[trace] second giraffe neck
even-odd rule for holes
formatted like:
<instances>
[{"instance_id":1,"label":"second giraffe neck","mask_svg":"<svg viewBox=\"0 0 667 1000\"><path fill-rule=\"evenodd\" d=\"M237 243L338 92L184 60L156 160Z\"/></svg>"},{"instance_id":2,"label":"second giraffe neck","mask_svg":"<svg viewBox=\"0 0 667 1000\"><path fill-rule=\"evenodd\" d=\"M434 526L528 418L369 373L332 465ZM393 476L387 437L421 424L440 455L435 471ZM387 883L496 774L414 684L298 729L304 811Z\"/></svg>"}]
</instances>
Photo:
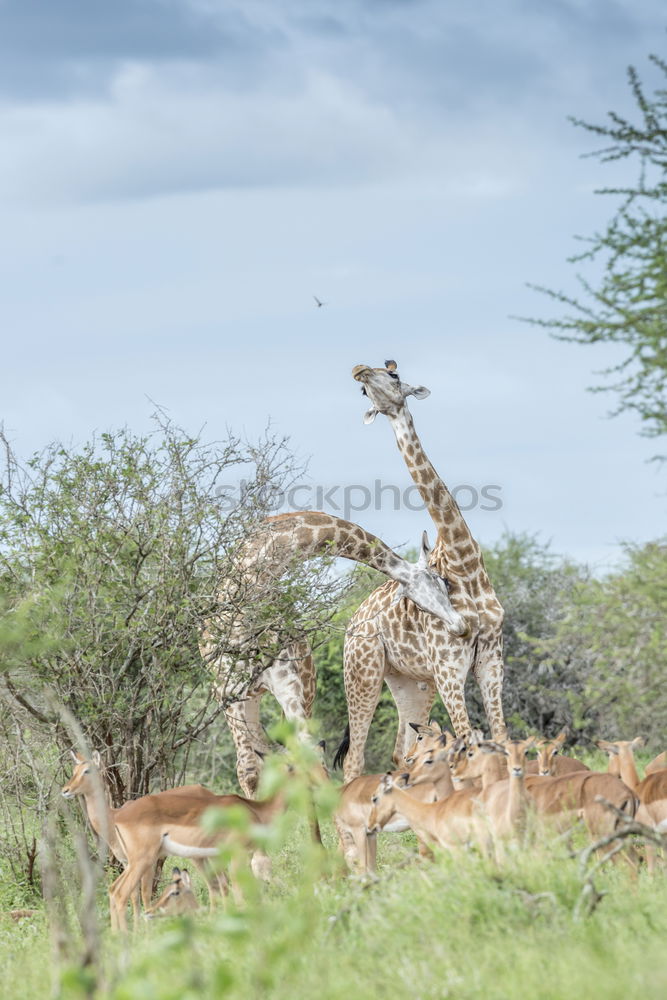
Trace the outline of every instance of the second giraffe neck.
<instances>
[{"instance_id":1,"label":"second giraffe neck","mask_svg":"<svg viewBox=\"0 0 667 1000\"><path fill-rule=\"evenodd\" d=\"M469 580L475 579L479 593L493 590L485 570L479 545L473 537L456 501L439 475L425 452L415 428L412 416L406 406L397 415L389 418L400 451L432 519L438 530L438 543L434 554L437 561L444 561L446 565L437 569L446 569L447 573Z\"/></svg>"}]
</instances>

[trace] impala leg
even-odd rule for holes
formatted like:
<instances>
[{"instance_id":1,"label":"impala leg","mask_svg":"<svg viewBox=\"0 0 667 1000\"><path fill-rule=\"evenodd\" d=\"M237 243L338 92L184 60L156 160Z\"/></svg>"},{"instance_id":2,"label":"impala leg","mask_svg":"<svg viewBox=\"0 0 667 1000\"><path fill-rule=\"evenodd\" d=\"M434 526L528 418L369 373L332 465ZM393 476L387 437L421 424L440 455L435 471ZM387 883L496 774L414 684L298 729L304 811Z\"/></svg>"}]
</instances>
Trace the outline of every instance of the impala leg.
<instances>
[{"instance_id":1,"label":"impala leg","mask_svg":"<svg viewBox=\"0 0 667 1000\"><path fill-rule=\"evenodd\" d=\"M348 870L353 870L354 866L355 852L355 845L351 830L335 813L333 819L338 836L338 848L341 855Z\"/></svg>"},{"instance_id":2,"label":"impala leg","mask_svg":"<svg viewBox=\"0 0 667 1000\"><path fill-rule=\"evenodd\" d=\"M152 873L156 859L155 853L151 852L135 858L110 889L110 895L112 906L115 910L116 929L127 932L127 904L134 891L139 885L146 872Z\"/></svg>"},{"instance_id":3,"label":"impala leg","mask_svg":"<svg viewBox=\"0 0 667 1000\"><path fill-rule=\"evenodd\" d=\"M366 872L372 874L376 874L377 841L377 833L366 834L364 830L366 842L365 850L366 854Z\"/></svg>"},{"instance_id":4,"label":"impala leg","mask_svg":"<svg viewBox=\"0 0 667 1000\"><path fill-rule=\"evenodd\" d=\"M153 892L153 887L155 875L155 870L151 869L145 873L142 877L140 885L141 898L144 909L148 909L151 903ZM133 899L136 894L136 890L133 895Z\"/></svg>"},{"instance_id":5,"label":"impala leg","mask_svg":"<svg viewBox=\"0 0 667 1000\"><path fill-rule=\"evenodd\" d=\"M193 859L193 862L202 876L207 888L209 899L209 911L213 913L216 897L220 896L223 900L227 897L229 890L229 883L223 871L216 872L209 862L204 859Z\"/></svg>"}]
</instances>

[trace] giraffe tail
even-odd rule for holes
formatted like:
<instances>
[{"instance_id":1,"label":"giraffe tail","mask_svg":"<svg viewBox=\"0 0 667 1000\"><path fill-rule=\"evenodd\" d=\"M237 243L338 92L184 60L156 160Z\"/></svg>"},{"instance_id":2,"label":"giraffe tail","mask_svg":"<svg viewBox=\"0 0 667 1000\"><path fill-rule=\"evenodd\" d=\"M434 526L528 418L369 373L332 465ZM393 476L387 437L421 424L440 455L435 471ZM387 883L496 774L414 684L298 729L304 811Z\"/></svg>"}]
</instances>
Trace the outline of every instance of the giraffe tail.
<instances>
[{"instance_id":1,"label":"giraffe tail","mask_svg":"<svg viewBox=\"0 0 667 1000\"><path fill-rule=\"evenodd\" d=\"M349 749L350 743L350 727L348 723L342 740L337 750L333 760L333 769L341 769L344 761Z\"/></svg>"}]
</instances>

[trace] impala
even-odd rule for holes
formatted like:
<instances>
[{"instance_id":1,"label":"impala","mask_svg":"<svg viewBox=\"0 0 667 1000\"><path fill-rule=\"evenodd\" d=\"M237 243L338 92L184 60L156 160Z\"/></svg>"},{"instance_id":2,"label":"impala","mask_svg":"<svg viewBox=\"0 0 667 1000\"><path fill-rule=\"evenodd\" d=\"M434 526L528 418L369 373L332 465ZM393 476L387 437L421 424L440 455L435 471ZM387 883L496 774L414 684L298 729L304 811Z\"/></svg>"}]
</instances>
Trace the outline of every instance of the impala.
<instances>
[{"instance_id":1,"label":"impala","mask_svg":"<svg viewBox=\"0 0 667 1000\"><path fill-rule=\"evenodd\" d=\"M152 918L156 916L174 916L193 911L198 909L199 905L192 889L191 882L188 870L174 867L172 871L172 879L161 895L145 912L146 918Z\"/></svg>"},{"instance_id":2,"label":"impala","mask_svg":"<svg viewBox=\"0 0 667 1000\"><path fill-rule=\"evenodd\" d=\"M404 756L403 760L409 766L413 764L418 755L422 754L432 749L440 744L442 737L445 741L454 740L453 735L447 729L443 730L436 720L430 720L428 724L424 725L413 723L409 723L410 728L416 733L415 740Z\"/></svg>"},{"instance_id":3,"label":"impala","mask_svg":"<svg viewBox=\"0 0 667 1000\"><path fill-rule=\"evenodd\" d=\"M571 772L557 777L526 775L525 788L531 805L542 818L548 818L561 829L579 819L583 819L591 836L602 836L615 830L618 819L595 799L601 795L632 818L635 814L636 803L632 792L617 776L584 770ZM494 768L496 777L500 774L502 758L498 757L494 766L483 759L482 745L471 741L463 741L463 747L452 753L454 772L464 777L475 778L486 774L486 783L489 790L484 800L497 812L499 807L496 803L505 795L502 783L493 784ZM488 742L483 748L487 753L491 751L492 744Z\"/></svg>"},{"instance_id":4,"label":"impala","mask_svg":"<svg viewBox=\"0 0 667 1000\"><path fill-rule=\"evenodd\" d=\"M118 820L122 820L131 802L117 808L109 806L104 796L101 774L103 764L99 753L94 751L89 762L76 751L70 751L75 764L71 779L60 791L64 799L72 799L78 796L82 798L88 819L96 835L106 843L111 853L118 861L127 867L128 859L118 836L116 825ZM155 793L153 798L163 801L165 796L181 796L201 798L209 804L216 799L216 795L200 784L177 787L164 792ZM141 882L141 898L145 909L150 905L155 868L145 872ZM136 922L139 910L137 894L133 893L132 898L133 914Z\"/></svg>"},{"instance_id":5,"label":"impala","mask_svg":"<svg viewBox=\"0 0 667 1000\"><path fill-rule=\"evenodd\" d=\"M381 779L371 799L372 806L368 821L368 830L371 834L387 827L398 814L405 817L410 826L419 837L429 844L447 848L455 847L469 840L469 823L455 831L445 827L444 809L449 807L453 800L471 795L473 790L455 791L446 798L430 804L417 801L409 792L399 787L391 774L387 773Z\"/></svg>"},{"instance_id":6,"label":"impala","mask_svg":"<svg viewBox=\"0 0 667 1000\"><path fill-rule=\"evenodd\" d=\"M509 779L500 783L491 779L499 774L494 764L489 766L487 773L488 786L482 789L470 788L454 791L448 796L432 804L418 802L405 790L400 788L389 774L384 776L377 788L372 800L373 806L369 820L369 832L380 829L399 813L405 817L417 835L431 844L451 850L471 842L477 842L488 848L494 835L493 830L497 828L497 836L504 836L515 829L523 812L525 755L533 740L523 741L508 741L505 745L486 743L491 750L507 756L506 775L509 769ZM455 773L458 769L457 764L468 751L470 743L459 738L448 753ZM509 796L498 807L494 796L493 816L486 811L491 792L499 784L507 785ZM475 755L484 753L476 744Z\"/></svg>"},{"instance_id":7,"label":"impala","mask_svg":"<svg viewBox=\"0 0 667 1000\"><path fill-rule=\"evenodd\" d=\"M381 777L378 773L357 777L342 788L340 800L334 818L345 860L350 870L358 870L364 873L375 871L377 842L374 830L371 834L367 833L369 819L372 808L371 799ZM453 788L448 765L446 760L435 762L430 748L416 756L413 746L409 754L414 763L409 773L411 779L416 769L422 776L410 790L409 794L420 801L431 802L450 794ZM392 822L382 828L382 832L404 832L410 825L402 815L396 815ZM443 735L438 726L437 741L453 740L453 736L445 731ZM408 775L397 771L392 776L399 784L403 784ZM436 734L432 732L427 736L430 741ZM424 739L414 746L424 746ZM420 854L425 849L420 844Z\"/></svg>"},{"instance_id":8,"label":"impala","mask_svg":"<svg viewBox=\"0 0 667 1000\"><path fill-rule=\"evenodd\" d=\"M116 842L127 866L109 889L111 920L113 928L126 930L126 906L135 889L151 875L158 860L171 855L201 862L216 855L218 846L227 836L226 830L207 835L200 826L203 814L212 807L228 808L235 806L243 810L251 824L266 825L283 809L285 798L282 790L268 800L254 801L235 795L216 795L198 785L147 795L127 803L118 810L113 810L104 802L101 827L115 832ZM89 785L83 779L91 780L91 763L79 760L82 766L79 773L80 780L70 782L63 790L65 797L70 798L77 794L84 794ZM269 860L261 851L255 851L251 860L252 871L259 879L268 877ZM227 879L222 875L215 877L223 894L227 891ZM324 780L324 772L319 763L312 772L316 780ZM232 874L231 887L238 900L241 896ZM99 796L94 807L100 808Z\"/></svg>"},{"instance_id":9,"label":"impala","mask_svg":"<svg viewBox=\"0 0 667 1000\"><path fill-rule=\"evenodd\" d=\"M660 832L667 832L667 770L659 766L655 767L643 780L639 779L634 758L634 750L644 745L643 737L637 737L630 741L598 741L597 746L609 755L609 770L618 771L624 782L633 789L640 803L637 813L637 820L654 827ZM649 867L653 868L654 860L652 852L649 852ZM661 755L650 763L655 766Z\"/></svg>"},{"instance_id":10,"label":"impala","mask_svg":"<svg viewBox=\"0 0 667 1000\"><path fill-rule=\"evenodd\" d=\"M663 751L647 764L645 768L645 775L647 776L660 770L667 768L667 751Z\"/></svg>"},{"instance_id":11,"label":"impala","mask_svg":"<svg viewBox=\"0 0 667 1000\"><path fill-rule=\"evenodd\" d=\"M542 739L537 744L537 773L541 776L558 776L576 771L586 771L590 770L585 764L573 757L565 756L560 753L567 736L567 730L563 729L553 740Z\"/></svg>"}]
</instances>

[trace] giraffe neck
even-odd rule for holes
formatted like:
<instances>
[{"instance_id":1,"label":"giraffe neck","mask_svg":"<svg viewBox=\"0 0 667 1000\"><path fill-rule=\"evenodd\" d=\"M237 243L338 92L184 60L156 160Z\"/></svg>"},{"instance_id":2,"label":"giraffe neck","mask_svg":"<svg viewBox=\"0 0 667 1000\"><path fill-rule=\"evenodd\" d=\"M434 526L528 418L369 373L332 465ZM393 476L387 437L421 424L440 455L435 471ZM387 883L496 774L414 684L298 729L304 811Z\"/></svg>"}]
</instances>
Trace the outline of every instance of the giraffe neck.
<instances>
[{"instance_id":1,"label":"giraffe neck","mask_svg":"<svg viewBox=\"0 0 667 1000\"><path fill-rule=\"evenodd\" d=\"M274 576L276 565L294 558L305 560L322 554L345 558L365 564L400 582L409 580L410 564L399 556L377 537L349 521L319 512L306 511L280 515L266 519L258 537L250 540L249 548L243 561L246 567L255 566L261 561L270 560Z\"/></svg>"},{"instance_id":2,"label":"giraffe neck","mask_svg":"<svg viewBox=\"0 0 667 1000\"><path fill-rule=\"evenodd\" d=\"M438 531L438 543L434 551L434 559L439 571L470 581L473 596L494 592L485 570L479 545L473 537L456 501L438 474L423 448L407 406L403 406L398 414L389 418L402 456Z\"/></svg>"}]
</instances>

